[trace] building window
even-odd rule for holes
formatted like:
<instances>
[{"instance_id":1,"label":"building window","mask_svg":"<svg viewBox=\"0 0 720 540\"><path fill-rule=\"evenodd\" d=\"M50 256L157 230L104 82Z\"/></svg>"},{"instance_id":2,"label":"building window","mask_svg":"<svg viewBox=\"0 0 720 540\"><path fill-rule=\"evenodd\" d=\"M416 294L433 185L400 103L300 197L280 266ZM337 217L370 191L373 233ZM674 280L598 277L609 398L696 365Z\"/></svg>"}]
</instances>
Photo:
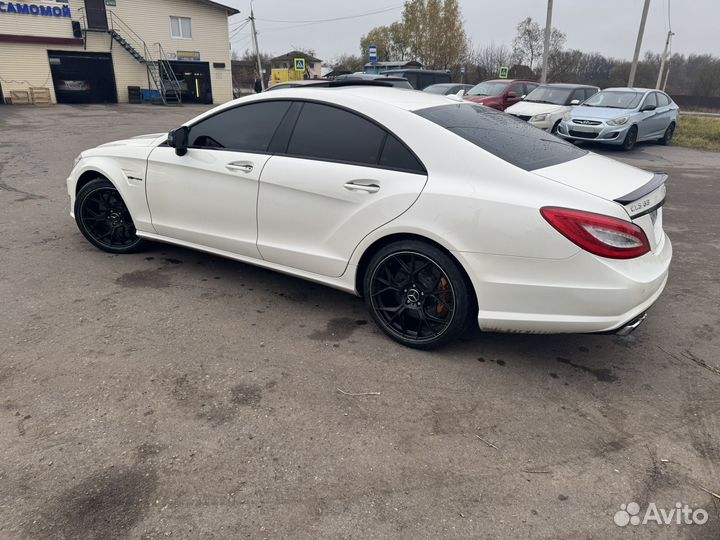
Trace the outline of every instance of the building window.
<instances>
[{"instance_id":1,"label":"building window","mask_svg":"<svg viewBox=\"0 0 720 540\"><path fill-rule=\"evenodd\" d=\"M171 24L171 34L173 38L192 39L191 18L187 17L182 17L170 16Z\"/></svg>"}]
</instances>

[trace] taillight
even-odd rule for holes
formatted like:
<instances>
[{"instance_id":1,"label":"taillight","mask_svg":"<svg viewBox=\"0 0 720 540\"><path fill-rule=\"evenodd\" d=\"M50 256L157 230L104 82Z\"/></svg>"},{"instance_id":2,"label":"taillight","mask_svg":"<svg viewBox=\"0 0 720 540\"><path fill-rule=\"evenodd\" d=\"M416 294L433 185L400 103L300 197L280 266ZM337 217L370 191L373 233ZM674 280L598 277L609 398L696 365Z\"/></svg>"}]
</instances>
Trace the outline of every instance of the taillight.
<instances>
[{"instance_id":1,"label":"taillight","mask_svg":"<svg viewBox=\"0 0 720 540\"><path fill-rule=\"evenodd\" d=\"M565 208L553 207L545 207L540 210L543 217L559 232L582 249L599 256L615 259L628 259L641 256L651 250L648 240L643 230L635 224L609 216Z\"/></svg>"}]
</instances>

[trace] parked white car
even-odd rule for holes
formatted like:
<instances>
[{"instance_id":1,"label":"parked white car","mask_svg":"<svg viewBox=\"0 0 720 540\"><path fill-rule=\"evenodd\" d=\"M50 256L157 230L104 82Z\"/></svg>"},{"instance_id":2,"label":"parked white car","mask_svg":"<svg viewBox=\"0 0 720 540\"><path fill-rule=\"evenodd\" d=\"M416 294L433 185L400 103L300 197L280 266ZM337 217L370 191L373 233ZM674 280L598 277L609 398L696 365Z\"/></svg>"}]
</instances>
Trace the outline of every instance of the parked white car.
<instances>
[{"instance_id":1,"label":"parked white car","mask_svg":"<svg viewBox=\"0 0 720 540\"><path fill-rule=\"evenodd\" d=\"M391 338L411 347L428 348L444 344L460 335L472 320L486 331L530 332L627 332L637 326L666 285L672 249L661 225L666 176L647 172L583 150L492 109L452 98L407 90L346 85L338 87L277 90L236 100L204 113L166 135L151 135L105 144L80 154L67 180L72 215L84 236L98 248L115 254L139 250L147 240L171 243L283 272L363 296L375 321Z\"/></svg>"},{"instance_id":2,"label":"parked white car","mask_svg":"<svg viewBox=\"0 0 720 540\"><path fill-rule=\"evenodd\" d=\"M599 91L598 87L584 85L564 84L546 84L537 87L521 101L506 109L505 112L513 115L523 120L528 121L531 125L555 134L563 117L575 107Z\"/></svg>"}]
</instances>

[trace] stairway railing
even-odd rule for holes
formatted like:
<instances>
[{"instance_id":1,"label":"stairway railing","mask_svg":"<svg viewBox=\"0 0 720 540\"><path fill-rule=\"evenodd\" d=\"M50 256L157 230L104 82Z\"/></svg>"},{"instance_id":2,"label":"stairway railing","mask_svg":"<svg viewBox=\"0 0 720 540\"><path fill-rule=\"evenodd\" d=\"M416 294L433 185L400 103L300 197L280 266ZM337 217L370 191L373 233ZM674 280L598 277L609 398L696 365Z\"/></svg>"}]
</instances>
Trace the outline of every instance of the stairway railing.
<instances>
[{"instance_id":1,"label":"stairway railing","mask_svg":"<svg viewBox=\"0 0 720 540\"><path fill-rule=\"evenodd\" d=\"M181 97L182 91L179 80L177 78L174 71L169 63L169 59L161 43L157 43L159 55L158 63L160 79L164 86L166 80L169 82L170 90L173 94L178 104L182 104Z\"/></svg>"}]
</instances>

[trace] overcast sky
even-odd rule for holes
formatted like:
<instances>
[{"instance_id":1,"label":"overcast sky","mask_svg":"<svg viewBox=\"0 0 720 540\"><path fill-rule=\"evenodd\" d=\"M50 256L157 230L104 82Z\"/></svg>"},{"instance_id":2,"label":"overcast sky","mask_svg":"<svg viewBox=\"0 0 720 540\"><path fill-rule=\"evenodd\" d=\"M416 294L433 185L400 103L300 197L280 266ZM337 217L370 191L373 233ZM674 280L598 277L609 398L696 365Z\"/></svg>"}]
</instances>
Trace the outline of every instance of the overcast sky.
<instances>
[{"instance_id":1,"label":"overcast sky","mask_svg":"<svg viewBox=\"0 0 720 540\"><path fill-rule=\"evenodd\" d=\"M297 0L253 0L261 50L279 55L298 47L314 49L321 59L328 61L343 53L358 54L360 37L375 26L385 25L400 19L403 0L310 0L302 2ZM587 52L596 51L612 57L631 59L642 9L643 0L554 0L553 25L567 34L567 47L580 49ZM718 36L720 16L720 0L651 0L650 8L642 50L662 51L668 28L668 5L669 1L672 30L677 34L673 39L673 51L681 53L708 53L720 55L720 40ZM511 44L517 22L528 16L544 24L547 0L460 0L467 34L476 46L491 42ZM220 0L241 10L242 14L231 17L231 33L249 13L250 0ZM251 46L249 26L232 37L233 47L240 52ZM389 12L319 24L304 22L357 15L392 8Z\"/></svg>"}]
</instances>

